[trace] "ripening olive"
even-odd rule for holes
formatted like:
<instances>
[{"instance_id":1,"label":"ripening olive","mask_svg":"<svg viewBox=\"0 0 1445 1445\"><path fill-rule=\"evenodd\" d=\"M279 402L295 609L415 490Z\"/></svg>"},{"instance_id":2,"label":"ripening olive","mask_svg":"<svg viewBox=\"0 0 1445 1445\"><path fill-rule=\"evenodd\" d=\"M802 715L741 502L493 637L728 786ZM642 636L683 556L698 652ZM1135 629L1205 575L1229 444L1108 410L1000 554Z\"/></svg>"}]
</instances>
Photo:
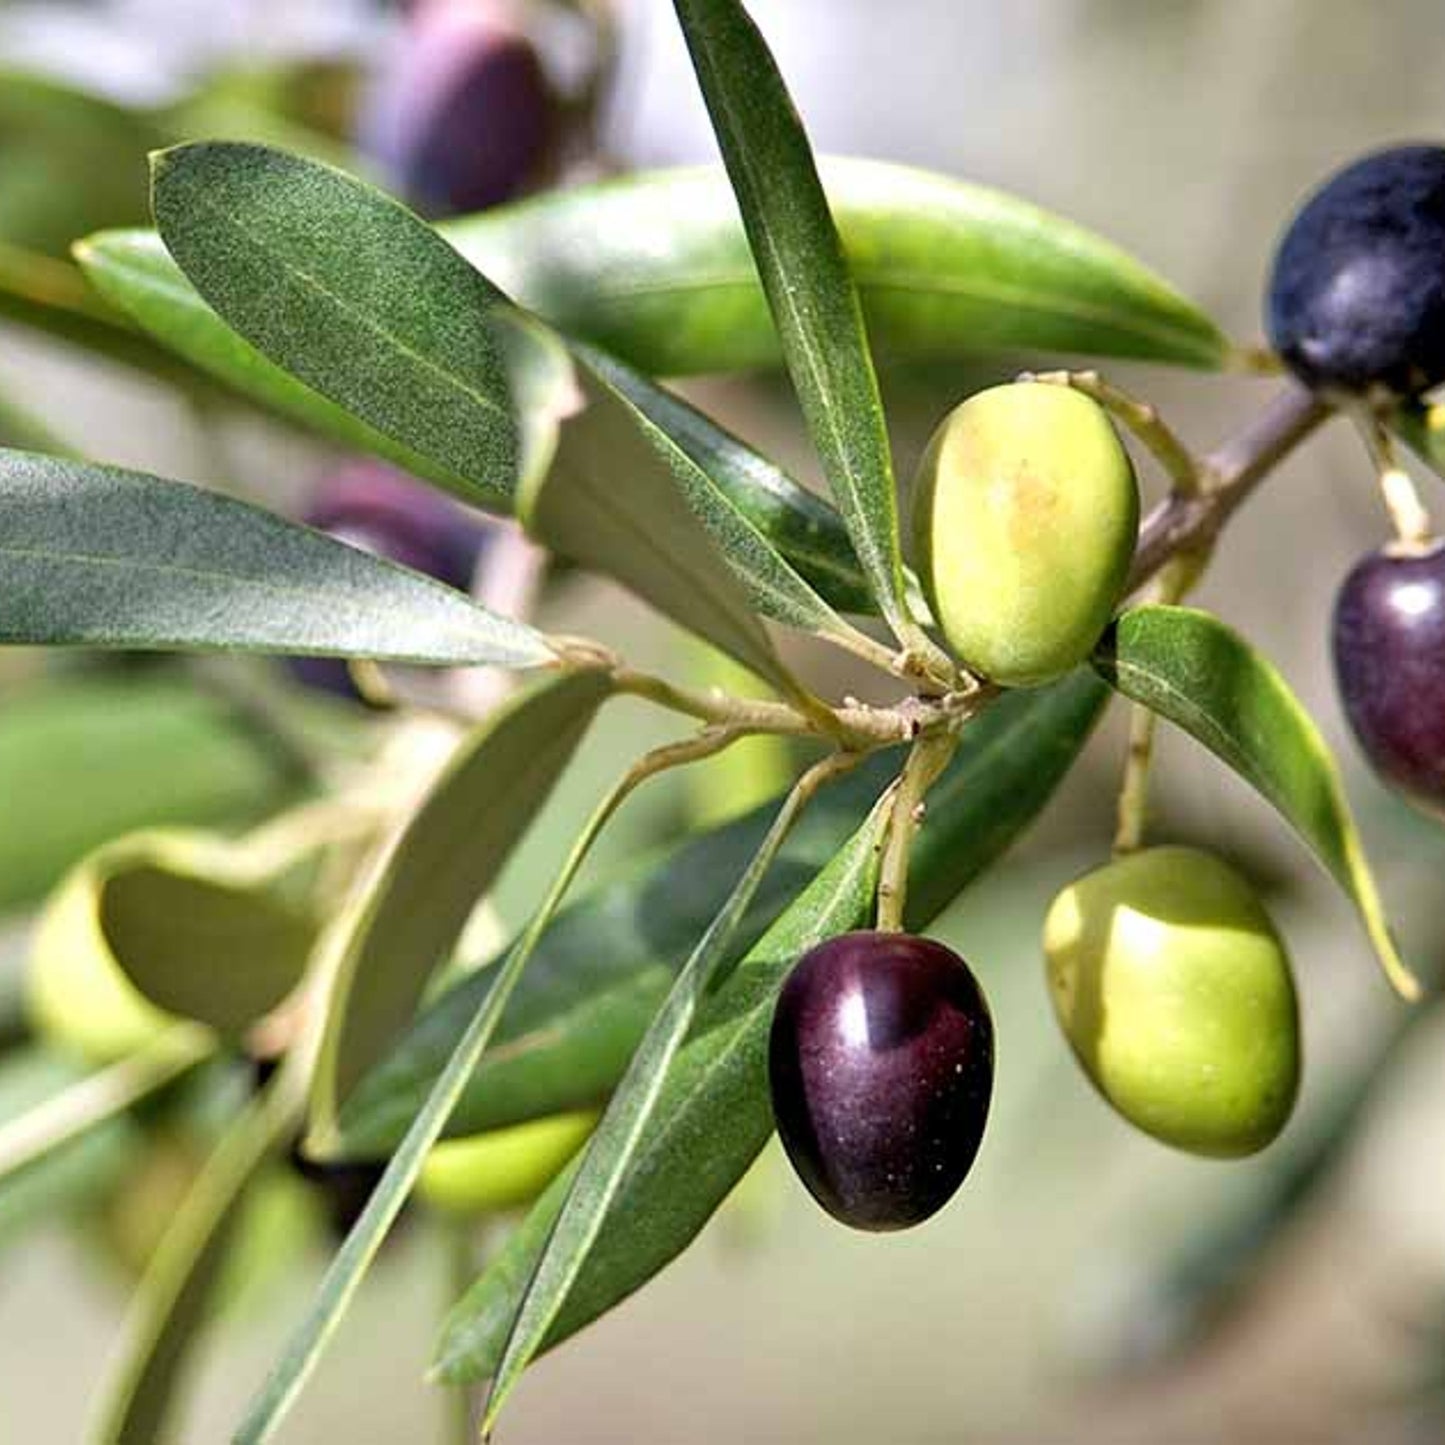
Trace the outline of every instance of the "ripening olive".
<instances>
[{"instance_id":1,"label":"ripening olive","mask_svg":"<svg viewBox=\"0 0 1445 1445\"><path fill-rule=\"evenodd\" d=\"M836 1219L855 1228L882 1231L910 1227L932 1216L954 1195L973 1164L985 1129L993 1082L993 1031L990 1013L978 982L962 958L935 940L897 933L862 931L834 937L809 950L792 969L779 994L770 1034L769 1077L775 1122L789 1159L810 1193Z\"/></svg>"},{"instance_id":2,"label":"ripening olive","mask_svg":"<svg viewBox=\"0 0 1445 1445\"><path fill-rule=\"evenodd\" d=\"M1029 686L1050 681L1084 660L1110 619L1127 575L1137 534L1140 501L1132 464L1104 410L1092 400L1061 385L1018 383L991 388L966 400L945 418L929 444L915 480L912 507L916 560L939 627L966 665L1004 685Z\"/></svg>"},{"instance_id":3,"label":"ripening olive","mask_svg":"<svg viewBox=\"0 0 1445 1445\"><path fill-rule=\"evenodd\" d=\"M541 181L551 162L561 119L559 102L531 38L518 25L517 7L499 0L435 0L417 7L387 55L364 101L358 140L362 150L379 161L408 200L433 218L489 208L515 196Z\"/></svg>"},{"instance_id":4,"label":"ripening olive","mask_svg":"<svg viewBox=\"0 0 1445 1445\"><path fill-rule=\"evenodd\" d=\"M530 1204L585 1143L599 1119L596 1111L580 1111L557 1115L438 1144L431 1150L421 1172L417 1191L420 1198L438 1210L455 1215L473 1216L501 1212Z\"/></svg>"},{"instance_id":5,"label":"ripening olive","mask_svg":"<svg viewBox=\"0 0 1445 1445\"><path fill-rule=\"evenodd\" d=\"M1339 689L1354 733L1377 772L1415 805L1439 817L1445 817L1445 543L1436 542L1420 550L1382 550L1365 556L1348 575L1337 598L1333 623L1333 652Z\"/></svg>"},{"instance_id":6,"label":"ripening olive","mask_svg":"<svg viewBox=\"0 0 1445 1445\"><path fill-rule=\"evenodd\" d=\"M1045 921L1044 944L1050 990L1061 1026L1085 1072L1107 1100L1131 1123L1164 1142L1196 1154L1224 1157L1247 1155L1266 1146L1287 1122L1296 1096L1300 1065L1299 1025L1292 973L1284 946L1250 884L1225 862L1196 848L1156 847L1116 860L1083 876L1058 894Z\"/></svg>"},{"instance_id":7,"label":"ripening olive","mask_svg":"<svg viewBox=\"0 0 1445 1445\"><path fill-rule=\"evenodd\" d=\"M1342 394L1376 393L1413 395L1445 380L1445 147L1413 143L1368 154L1330 177L1303 205L1288 227L1275 258L1267 296L1267 327L1271 343L1294 372L1309 386Z\"/></svg>"}]
</instances>

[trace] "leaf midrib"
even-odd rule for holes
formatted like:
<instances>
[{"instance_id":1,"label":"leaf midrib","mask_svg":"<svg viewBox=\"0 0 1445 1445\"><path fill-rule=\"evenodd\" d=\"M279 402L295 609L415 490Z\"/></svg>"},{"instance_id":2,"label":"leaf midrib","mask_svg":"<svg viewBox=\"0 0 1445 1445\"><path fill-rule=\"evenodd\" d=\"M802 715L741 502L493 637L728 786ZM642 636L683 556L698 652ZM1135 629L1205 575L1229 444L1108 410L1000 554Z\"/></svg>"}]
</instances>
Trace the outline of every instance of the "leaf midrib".
<instances>
[{"instance_id":1,"label":"leaf midrib","mask_svg":"<svg viewBox=\"0 0 1445 1445\"><path fill-rule=\"evenodd\" d=\"M222 210L203 194L196 207L219 219L221 225L233 231L246 241L262 260L275 260L282 269L335 304L336 308L361 329L389 343L391 350L416 363L423 371L430 372L447 387L501 416L510 429L512 422L510 412L493 398L469 385L460 375L447 369L412 347L394 331L383 327L304 267L291 261L283 250L271 251L255 233L235 216Z\"/></svg>"}]
</instances>

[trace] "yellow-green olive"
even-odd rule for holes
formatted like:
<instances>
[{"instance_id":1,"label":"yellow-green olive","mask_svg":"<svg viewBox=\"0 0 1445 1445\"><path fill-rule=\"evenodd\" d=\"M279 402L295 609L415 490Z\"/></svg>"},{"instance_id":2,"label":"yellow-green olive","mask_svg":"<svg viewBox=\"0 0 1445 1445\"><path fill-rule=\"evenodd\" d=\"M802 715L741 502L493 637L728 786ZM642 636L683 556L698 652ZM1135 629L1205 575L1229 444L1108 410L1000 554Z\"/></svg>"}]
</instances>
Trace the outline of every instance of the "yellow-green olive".
<instances>
[{"instance_id":1,"label":"yellow-green olive","mask_svg":"<svg viewBox=\"0 0 1445 1445\"><path fill-rule=\"evenodd\" d=\"M1056 384L1023 382L991 388L968 399L947 416L930 441L915 480L912 499L915 558L936 620L956 654L973 669L1004 685L1032 687L1057 677L1085 659L1109 620L1125 582L1137 535L1140 500L1131 462L1103 408L1078 392Z\"/></svg>"},{"instance_id":2,"label":"yellow-green olive","mask_svg":"<svg viewBox=\"0 0 1445 1445\"><path fill-rule=\"evenodd\" d=\"M435 1208L454 1215L473 1216L501 1212L530 1204L585 1143L600 1116L594 1111L579 1111L553 1116L436 1145L427 1157L418 1182L418 1196Z\"/></svg>"},{"instance_id":3,"label":"yellow-green olive","mask_svg":"<svg viewBox=\"0 0 1445 1445\"><path fill-rule=\"evenodd\" d=\"M1196 849L1172 846L1149 849L1099 867L1062 890L1050 909L1043 934L1049 985L1059 1022L1082 1067L1103 1096L1129 1121L1164 1142L1193 1153L1222 1157L1243 1156L1261 1149L1281 1131L1295 1103L1300 1069L1299 1010L1286 949L1251 885L1224 861Z\"/></svg>"}]
</instances>

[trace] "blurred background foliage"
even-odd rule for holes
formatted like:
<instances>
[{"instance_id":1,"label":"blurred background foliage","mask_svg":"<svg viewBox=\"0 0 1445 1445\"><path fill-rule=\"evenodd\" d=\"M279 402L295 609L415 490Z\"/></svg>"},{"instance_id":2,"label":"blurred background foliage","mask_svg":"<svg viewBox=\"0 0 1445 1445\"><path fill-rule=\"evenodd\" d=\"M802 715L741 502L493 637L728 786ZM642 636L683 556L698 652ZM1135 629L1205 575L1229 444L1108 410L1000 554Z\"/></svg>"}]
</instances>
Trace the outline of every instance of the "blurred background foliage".
<instances>
[{"instance_id":1,"label":"blurred background foliage","mask_svg":"<svg viewBox=\"0 0 1445 1445\"><path fill-rule=\"evenodd\" d=\"M1281 1141L1256 1159L1226 1166L1174 1155L1129 1130L1087 1090L1046 1007L1037 930L1053 891L1107 852L1122 739L1115 718L1013 858L968 893L938 929L980 972L1005 1040L989 1137L968 1189L935 1223L906 1237L860 1238L821 1220L770 1151L698 1244L655 1285L537 1368L506 1425L508 1441L1191 1441L1438 1440L1445 1423L1445 1053L1438 1005L1404 1016L1362 960L1365 942L1325 879L1246 791L1179 736L1162 738L1153 836L1216 846L1262 883L1299 964L1308 1053L1303 1105ZM1257 337L1260 284L1274 237L1303 190L1345 159L1383 141L1439 137L1445 33L1432 0L1368 7L1304 0L1022 0L770 1L755 7L821 150L903 160L1007 188L1094 228L1149 261L1244 341ZM73 307L76 338L92 337L97 304L66 260L68 242L98 227L146 221L145 151L175 139L221 134L273 140L388 177L351 142L407 23L398 10L356 0L111 0L111 4L0 3L0 273ZM386 718L292 687L282 667L0 652L0 1119L77 1073L75 1062L24 1044L17 983L35 908L73 864L105 840L160 823L239 829L264 818L372 745ZM119 1121L0 1199L0 1440L74 1441L119 1326L127 1276L247 1081L209 1068L154 1110ZM1231 530L1198 600L1243 627L1282 667L1335 745L1409 953L1438 977L1445 946L1439 903L1445 836L1386 795L1353 756L1328 673L1325 626L1338 578L1387 531L1356 441L1338 428L1291 461ZM299 515L335 460L306 438L205 391L187 391L34 331L18 302L0 319L0 441L56 447L229 489ZM439 1433L447 1404L418 1382L451 1281L451 1243L413 1228L390 1249L283 1439L422 1439ZM220 1440L317 1278L326 1223L294 1175L279 1171L236 1243L238 1301L216 1332L181 1438ZM711 159L712 143L670 10L662 0L619 3L617 61L596 131L526 185L607 169ZM597 790L660 729L638 707L607 715L502 882L495 909L506 924L520 920ZM776 758L732 756L657 789L624 815L589 872L594 878L777 785ZM717 661L603 584L556 577L544 591L541 620L617 640L638 661L715 678ZM1193 442L1220 437L1258 406L1269 383L1120 365L1112 375L1151 398ZM958 397L1040 359L1003 357L883 375L904 476L939 414ZM764 377L699 380L690 394L807 478L812 465L785 386ZM564 6L526 5L553 76L576 91L588 59Z\"/></svg>"}]
</instances>

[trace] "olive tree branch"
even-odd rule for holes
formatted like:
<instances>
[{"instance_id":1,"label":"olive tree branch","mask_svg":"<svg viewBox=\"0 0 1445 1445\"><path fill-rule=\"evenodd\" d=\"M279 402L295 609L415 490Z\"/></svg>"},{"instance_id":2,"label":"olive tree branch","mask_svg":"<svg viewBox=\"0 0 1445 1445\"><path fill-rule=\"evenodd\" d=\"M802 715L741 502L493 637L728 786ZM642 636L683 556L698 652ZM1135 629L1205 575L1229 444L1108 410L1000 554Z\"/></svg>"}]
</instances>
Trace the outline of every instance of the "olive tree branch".
<instances>
[{"instance_id":1,"label":"olive tree branch","mask_svg":"<svg viewBox=\"0 0 1445 1445\"><path fill-rule=\"evenodd\" d=\"M1204 457L1200 465L1202 486L1197 496L1173 492L1151 512L1143 524L1125 592L1137 591L1178 553L1207 550L1228 518L1272 470L1334 412L1330 404L1291 380L1247 427Z\"/></svg>"}]
</instances>

